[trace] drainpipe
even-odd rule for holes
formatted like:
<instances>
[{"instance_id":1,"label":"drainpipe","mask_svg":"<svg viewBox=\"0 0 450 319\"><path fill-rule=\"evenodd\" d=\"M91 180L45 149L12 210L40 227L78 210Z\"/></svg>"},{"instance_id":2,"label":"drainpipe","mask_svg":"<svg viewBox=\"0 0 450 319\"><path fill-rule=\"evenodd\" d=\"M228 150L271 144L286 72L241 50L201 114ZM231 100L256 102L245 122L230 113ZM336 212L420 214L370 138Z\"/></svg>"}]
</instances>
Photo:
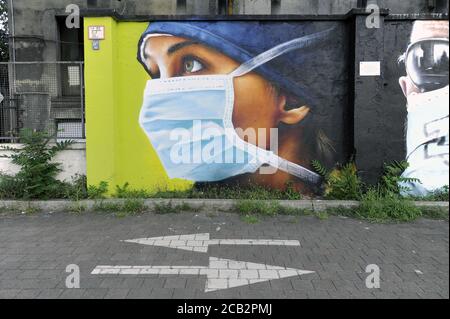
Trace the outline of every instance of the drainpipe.
<instances>
[{"instance_id":1,"label":"drainpipe","mask_svg":"<svg viewBox=\"0 0 450 319\"><path fill-rule=\"evenodd\" d=\"M229 15L233 15L234 0L228 0L227 3L228 5L227 10L227 14Z\"/></svg>"},{"instance_id":2,"label":"drainpipe","mask_svg":"<svg viewBox=\"0 0 450 319\"><path fill-rule=\"evenodd\" d=\"M15 92L15 83L16 65L15 67L16 60L15 39L15 24L14 13L13 0L9 0L9 11L11 15L10 32L11 32L12 44L12 55L13 69L13 73L12 77L13 77L12 81L13 85L13 89ZM12 92L10 87L10 98L12 98Z\"/></svg>"},{"instance_id":3,"label":"drainpipe","mask_svg":"<svg viewBox=\"0 0 450 319\"><path fill-rule=\"evenodd\" d=\"M16 64L15 66L16 60L15 39L15 24L14 13L13 0L9 0L9 11L11 14L11 20L10 29L12 40L12 63L13 61L12 68L12 82L10 78L9 83L10 85L9 90L10 104L11 102L15 93L16 87L15 83L16 77ZM10 114L9 118L10 122L10 128L12 128L13 124L12 109L10 109ZM11 82L13 87L11 90ZM13 140L11 140L11 142L16 142ZM11 136L12 138L12 133Z\"/></svg>"},{"instance_id":4,"label":"drainpipe","mask_svg":"<svg viewBox=\"0 0 450 319\"><path fill-rule=\"evenodd\" d=\"M358 0L357 3L357 8L366 8L367 6L367 0Z\"/></svg>"}]
</instances>

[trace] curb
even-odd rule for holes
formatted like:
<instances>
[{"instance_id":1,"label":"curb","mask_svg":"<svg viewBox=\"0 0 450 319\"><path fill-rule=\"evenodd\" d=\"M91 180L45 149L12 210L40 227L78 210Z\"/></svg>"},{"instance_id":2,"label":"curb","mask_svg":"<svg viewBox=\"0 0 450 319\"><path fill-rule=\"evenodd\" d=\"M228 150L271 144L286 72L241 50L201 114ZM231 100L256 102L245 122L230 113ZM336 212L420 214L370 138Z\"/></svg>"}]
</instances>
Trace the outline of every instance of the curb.
<instances>
[{"instance_id":1,"label":"curb","mask_svg":"<svg viewBox=\"0 0 450 319\"><path fill-rule=\"evenodd\" d=\"M76 207L82 206L88 211L93 209L95 205L101 202L108 204L119 204L125 202L125 199L106 199L102 200L85 200L79 201L61 200L39 201L18 201L10 200L0 201L0 213L4 210L9 209L20 210L24 211L30 208L38 209L42 211L57 213L66 212ZM144 205L151 209L157 204L171 204L175 205L188 204L193 207L205 210L220 210L224 211L231 210L238 200L226 199L144 199ZM359 201L319 200L279 200L277 202L286 207L292 207L313 210L311 211L320 212L332 208L354 208L359 206ZM449 202L414 202L417 207L432 207L449 209ZM264 202L274 202L272 201L261 201Z\"/></svg>"}]
</instances>

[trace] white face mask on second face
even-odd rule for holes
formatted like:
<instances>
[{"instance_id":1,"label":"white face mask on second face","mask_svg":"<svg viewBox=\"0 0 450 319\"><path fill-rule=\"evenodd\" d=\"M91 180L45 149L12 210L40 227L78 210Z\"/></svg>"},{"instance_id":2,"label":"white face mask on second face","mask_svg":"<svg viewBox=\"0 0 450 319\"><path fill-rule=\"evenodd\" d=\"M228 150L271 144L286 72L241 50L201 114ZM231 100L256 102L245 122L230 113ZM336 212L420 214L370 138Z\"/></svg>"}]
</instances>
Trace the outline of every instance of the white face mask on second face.
<instances>
[{"instance_id":1,"label":"white face mask on second face","mask_svg":"<svg viewBox=\"0 0 450 319\"><path fill-rule=\"evenodd\" d=\"M444 88L424 93L413 93L408 96L407 144L407 159L410 165L408 169L404 172L403 176L407 177L420 179L421 183L411 183L414 185L405 185L411 188L410 194L421 196L445 186L449 184L448 180L449 176L449 85Z\"/></svg>"},{"instance_id":2,"label":"white face mask on second face","mask_svg":"<svg viewBox=\"0 0 450 319\"><path fill-rule=\"evenodd\" d=\"M197 182L212 182L247 173L253 173L263 165L267 164L297 177L306 183L316 186L323 180L319 175L299 165L281 158L274 153L247 142L239 137L232 122L234 103L234 78L243 76L258 67L285 53L304 47L323 37L313 34L284 43L259 55L243 64L229 75L194 76L151 80L147 83L139 122L155 149L170 178L180 178Z\"/></svg>"},{"instance_id":3,"label":"white face mask on second face","mask_svg":"<svg viewBox=\"0 0 450 319\"><path fill-rule=\"evenodd\" d=\"M449 111L449 85L444 88L424 93L413 93L408 96L408 103L407 142L407 157L412 156L416 149L423 144L439 138L448 137L449 131L449 125L448 121ZM448 154L448 141L447 139L446 154ZM443 145L442 152L446 153Z\"/></svg>"}]
</instances>

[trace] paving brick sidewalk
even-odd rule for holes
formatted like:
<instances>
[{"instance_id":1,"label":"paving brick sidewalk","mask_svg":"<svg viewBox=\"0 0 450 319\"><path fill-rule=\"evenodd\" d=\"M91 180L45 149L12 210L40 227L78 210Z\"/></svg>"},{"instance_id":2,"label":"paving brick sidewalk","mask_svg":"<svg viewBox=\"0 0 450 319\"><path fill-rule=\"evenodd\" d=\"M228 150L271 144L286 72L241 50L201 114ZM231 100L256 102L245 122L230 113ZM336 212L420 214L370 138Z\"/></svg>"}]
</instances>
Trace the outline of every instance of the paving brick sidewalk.
<instances>
[{"instance_id":1,"label":"paving brick sidewalk","mask_svg":"<svg viewBox=\"0 0 450 319\"><path fill-rule=\"evenodd\" d=\"M250 225L240 220L239 215L224 213L186 213L171 215L146 214L121 218L103 214L89 214L81 215L44 213L29 216L9 215L0 216L0 298L258 298L449 298L449 229L447 221L421 220L406 224L372 224L356 220L338 217L322 220L312 217L297 218L286 216L264 219L259 223ZM98 265L155 265L207 267L210 257L314 271L316 273L267 281L244 286L205 293L206 275L176 275L91 275L92 270ZM197 252L127 243L121 240L200 233L210 233L211 239L263 239L298 240L302 246L210 246L207 253ZM381 271L381 289L367 289L365 283L366 276L365 269L368 264L377 264ZM68 264L78 264L81 272L81 289L67 289L65 283L67 274L65 270Z\"/></svg>"}]
</instances>

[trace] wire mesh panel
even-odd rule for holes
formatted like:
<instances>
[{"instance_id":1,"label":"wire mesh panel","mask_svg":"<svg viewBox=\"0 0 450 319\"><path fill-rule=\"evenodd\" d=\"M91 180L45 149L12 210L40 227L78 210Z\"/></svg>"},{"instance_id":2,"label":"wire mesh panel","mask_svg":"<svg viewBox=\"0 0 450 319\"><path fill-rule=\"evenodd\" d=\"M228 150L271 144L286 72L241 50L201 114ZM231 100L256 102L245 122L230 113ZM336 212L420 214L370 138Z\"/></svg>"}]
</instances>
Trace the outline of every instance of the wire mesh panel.
<instances>
[{"instance_id":1,"label":"wire mesh panel","mask_svg":"<svg viewBox=\"0 0 450 319\"><path fill-rule=\"evenodd\" d=\"M65 139L80 140L85 139L84 112L84 71L82 62L18 62L14 63L0 63L0 113L0 142L19 142L18 137L21 129L40 130L47 130L50 134L54 134L57 139Z\"/></svg>"}]
</instances>

